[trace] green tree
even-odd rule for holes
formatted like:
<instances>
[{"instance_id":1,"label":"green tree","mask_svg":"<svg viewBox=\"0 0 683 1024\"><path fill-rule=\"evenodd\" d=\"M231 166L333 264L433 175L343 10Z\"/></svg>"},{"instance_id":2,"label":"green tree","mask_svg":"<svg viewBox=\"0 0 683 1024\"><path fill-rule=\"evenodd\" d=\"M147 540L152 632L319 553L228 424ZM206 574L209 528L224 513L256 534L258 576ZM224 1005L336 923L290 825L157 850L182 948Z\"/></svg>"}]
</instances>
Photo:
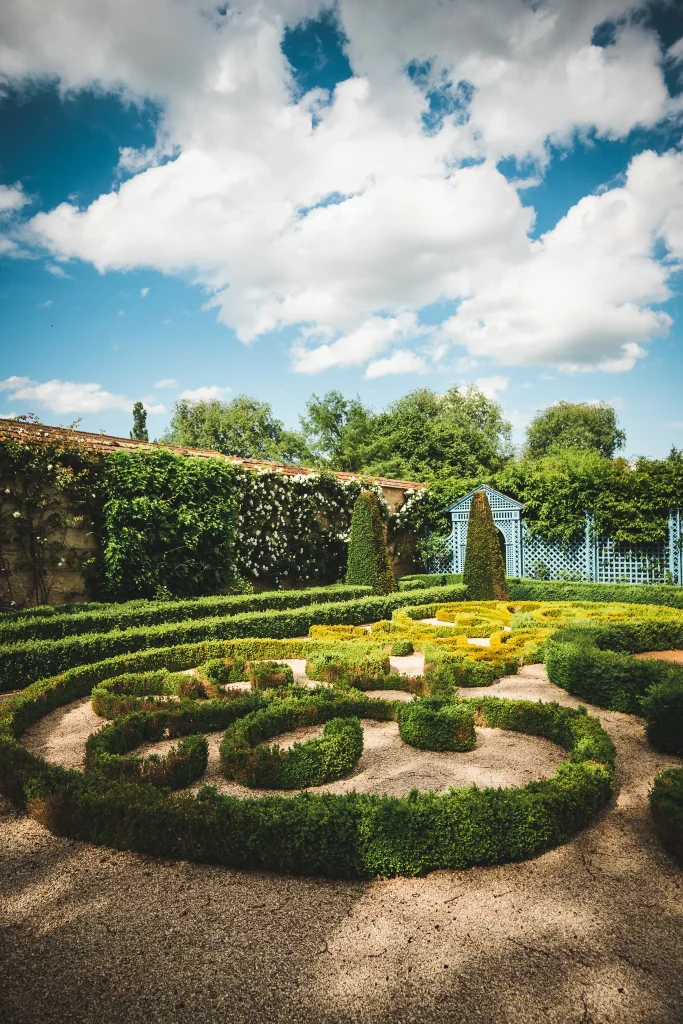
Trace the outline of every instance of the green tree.
<instances>
[{"instance_id":1,"label":"green tree","mask_svg":"<svg viewBox=\"0 0 683 1024\"><path fill-rule=\"evenodd\" d=\"M359 398L347 399L337 390L328 391L321 399L314 393L306 405L306 415L300 418L303 433L316 465L357 473L363 467L366 450L376 418L372 410L363 405Z\"/></svg>"},{"instance_id":2,"label":"green tree","mask_svg":"<svg viewBox=\"0 0 683 1024\"><path fill-rule=\"evenodd\" d=\"M591 404L562 401L545 409L534 418L527 429L525 456L536 459L568 449L596 451L605 458L612 459L616 452L624 446L626 435L618 426L615 410L606 403Z\"/></svg>"},{"instance_id":3,"label":"green tree","mask_svg":"<svg viewBox=\"0 0 683 1024\"><path fill-rule=\"evenodd\" d=\"M506 583L502 552L486 492L482 489L475 492L472 497L469 514L463 582L468 590L468 595L471 600L506 600L509 596Z\"/></svg>"},{"instance_id":4,"label":"green tree","mask_svg":"<svg viewBox=\"0 0 683 1024\"><path fill-rule=\"evenodd\" d=\"M363 469L367 472L377 475L432 482L452 478L470 478L498 471L511 456L510 425L504 418L500 406L482 394L477 388L454 386L441 395L428 389L418 389L397 400L373 421Z\"/></svg>"},{"instance_id":5,"label":"green tree","mask_svg":"<svg viewBox=\"0 0 683 1024\"><path fill-rule=\"evenodd\" d=\"M145 441L149 441L149 437L147 427L147 412L142 402L137 400L133 407L133 427L130 433L130 438L136 440Z\"/></svg>"},{"instance_id":6,"label":"green tree","mask_svg":"<svg viewBox=\"0 0 683 1024\"><path fill-rule=\"evenodd\" d=\"M396 584L389 563L384 525L382 519L377 495L371 491L362 491L355 502L351 521L346 578L347 584L373 586L373 593L384 594L396 590Z\"/></svg>"},{"instance_id":7,"label":"green tree","mask_svg":"<svg viewBox=\"0 0 683 1024\"><path fill-rule=\"evenodd\" d=\"M163 438L166 443L183 446L216 450L228 455L239 457L299 463L309 455L303 438L298 432L285 430L282 422L274 417L270 405L241 394L227 403L216 400L194 402L185 399L176 402L170 425Z\"/></svg>"}]
</instances>

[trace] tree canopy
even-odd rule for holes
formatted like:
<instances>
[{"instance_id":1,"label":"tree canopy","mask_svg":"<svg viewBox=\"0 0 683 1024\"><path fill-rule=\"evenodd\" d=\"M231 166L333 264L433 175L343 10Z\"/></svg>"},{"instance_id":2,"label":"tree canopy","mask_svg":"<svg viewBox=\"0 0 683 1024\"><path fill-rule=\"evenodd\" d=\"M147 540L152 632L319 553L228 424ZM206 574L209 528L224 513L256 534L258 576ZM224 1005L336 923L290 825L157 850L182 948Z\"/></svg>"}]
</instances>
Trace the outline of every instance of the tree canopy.
<instances>
[{"instance_id":1,"label":"tree canopy","mask_svg":"<svg viewBox=\"0 0 683 1024\"><path fill-rule=\"evenodd\" d=\"M618 427L615 409L606 403L574 403L562 401L545 409L534 418L527 428L525 454L528 458L537 459L569 449L595 451L605 458L610 459L624 446L626 434Z\"/></svg>"},{"instance_id":2,"label":"tree canopy","mask_svg":"<svg viewBox=\"0 0 683 1024\"><path fill-rule=\"evenodd\" d=\"M308 454L302 436L297 432L285 430L282 422L274 417L270 405L241 394L227 403L215 400L195 402L183 399L176 402L170 425L162 440L170 444L216 450L232 456L299 463Z\"/></svg>"}]
</instances>

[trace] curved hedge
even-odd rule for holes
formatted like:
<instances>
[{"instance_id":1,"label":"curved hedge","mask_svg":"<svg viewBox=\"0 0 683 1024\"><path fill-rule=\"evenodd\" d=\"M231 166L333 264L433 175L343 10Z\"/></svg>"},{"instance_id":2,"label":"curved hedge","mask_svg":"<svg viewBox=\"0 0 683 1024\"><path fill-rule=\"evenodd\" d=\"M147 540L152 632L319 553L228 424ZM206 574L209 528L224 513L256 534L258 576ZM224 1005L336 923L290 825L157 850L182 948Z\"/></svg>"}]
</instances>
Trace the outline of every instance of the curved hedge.
<instances>
[{"instance_id":1,"label":"curved hedge","mask_svg":"<svg viewBox=\"0 0 683 1024\"><path fill-rule=\"evenodd\" d=\"M541 735L566 747L571 756L551 778L516 789L458 789L442 795L415 792L401 798L353 793L341 795L303 793L298 796L237 799L205 786L196 796L173 793L148 781L108 780L99 769L84 774L55 767L25 750L18 741L24 729L48 711L88 694L94 684L122 671L122 662L131 672L159 668L161 658L185 668L211 657L235 655L239 642L150 651L79 668L37 683L0 705L0 790L56 833L100 844L150 854L233 866L342 877L419 874L439 868L462 868L528 858L561 842L591 821L608 800L612 789L614 748L598 721L581 712L551 704L483 698L463 702L481 723ZM134 719L136 729L163 729L175 737L223 729L283 698L268 692L246 694L231 700L182 700L177 708L147 712ZM397 704L370 700L365 695L342 689L322 698L331 718L397 716ZM130 750L128 727L112 722L108 750L95 750L95 758L122 757ZM299 641L244 641L281 658ZM292 699L311 700L311 695L293 695Z\"/></svg>"},{"instance_id":2,"label":"curved hedge","mask_svg":"<svg viewBox=\"0 0 683 1024\"><path fill-rule=\"evenodd\" d=\"M663 845L671 853L681 866L683 866L683 769L671 769L656 776L650 796L650 805L652 815Z\"/></svg>"},{"instance_id":3,"label":"curved hedge","mask_svg":"<svg viewBox=\"0 0 683 1024\"><path fill-rule=\"evenodd\" d=\"M329 690L298 695L293 694L271 701L268 706L244 717L227 730L220 747L221 766L226 777L253 788L294 789L320 785L343 777L352 771L363 751L363 732L357 717L348 717L349 698L344 695L339 702ZM323 738L295 744L287 750L280 749L278 745L268 746L264 741L302 725L311 725L324 721ZM348 713L341 717L339 711Z\"/></svg>"},{"instance_id":4,"label":"curved hedge","mask_svg":"<svg viewBox=\"0 0 683 1024\"><path fill-rule=\"evenodd\" d=\"M54 641L36 640L0 646L0 691L17 689L43 677L67 670L78 665L96 662L114 656L152 648L172 647L204 640L270 637L274 638L295 637L306 633L312 624L338 624L356 625L390 615L395 608L410 604L410 593L394 593L329 604L317 604L280 611L266 611L133 628L97 634L77 635ZM439 593L446 600L456 601L466 595L463 587L441 588Z\"/></svg>"},{"instance_id":5,"label":"curved hedge","mask_svg":"<svg viewBox=\"0 0 683 1024\"><path fill-rule=\"evenodd\" d=\"M405 705L398 710L397 715L400 736L406 743L423 750L464 752L474 749L476 742L474 713L467 705L436 698L428 698Z\"/></svg>"}]
</instances>

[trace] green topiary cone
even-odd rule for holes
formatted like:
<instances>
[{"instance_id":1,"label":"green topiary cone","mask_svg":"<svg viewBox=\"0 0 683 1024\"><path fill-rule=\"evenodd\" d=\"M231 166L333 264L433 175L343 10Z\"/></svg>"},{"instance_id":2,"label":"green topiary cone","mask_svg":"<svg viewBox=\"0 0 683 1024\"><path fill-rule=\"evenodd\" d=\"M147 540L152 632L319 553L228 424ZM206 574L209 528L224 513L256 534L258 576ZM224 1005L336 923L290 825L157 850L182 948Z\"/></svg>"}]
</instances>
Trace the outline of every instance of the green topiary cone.
<instances>
[{"instance_id":1,"label":"green topiary cone","mask_svg":"<svg viewBox=\"0 0 683 1024\"><path fill-rule=\"evenodd\" d=\"M346 580L348 584L373 586L373 593L386 594L396 589L395 579L389 565L384 526L382 520L377 495L371 491L363 491L356 500L352 514L348 552Z\"/></svg>"},{"instance_id":2,"label":"green topiary cone","mask_svg":"<svg viewBox=\"0 0 683 1024\"><path fill-rule=\"evenodd\" d=\"M485 490L478 490L473 494L469 514L463 584L467 587L469 600L505 600L509 598L501 549L487 496Z\"/></svg>"}]
</instances>

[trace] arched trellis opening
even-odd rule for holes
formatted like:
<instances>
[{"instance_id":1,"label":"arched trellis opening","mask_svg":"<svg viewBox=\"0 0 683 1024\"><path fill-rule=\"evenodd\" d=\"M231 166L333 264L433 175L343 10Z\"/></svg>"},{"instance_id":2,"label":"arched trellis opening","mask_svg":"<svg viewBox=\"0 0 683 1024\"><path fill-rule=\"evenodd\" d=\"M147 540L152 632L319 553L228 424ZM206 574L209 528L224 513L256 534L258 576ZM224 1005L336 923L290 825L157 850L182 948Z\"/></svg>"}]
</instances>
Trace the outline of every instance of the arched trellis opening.
<instances>
[{"instance_id":1,"label":"arched trellis opening","mask_svg":"<svg viewBox=\"0 0 683 1024\"><path fill-rule=\"evenodd\" d=\"M601 582L647 583L668 582L683 585L683 564L681 510L670 511L668 538L660 543L639 545L618 544L610 538L601 537L596 534L592 517L587 512L584 537L566 544L529 533L522 516L525 505L485 484L461 498L446 509L451 521L451 532L440 555L428 567L431 571L461 573L464 567L467 527L472 497L476 490L483 490L487 495L494 522L502 538L502 547L507 576L529 576L550 579L571 579Z\"/></svg>"}]
</instances>

